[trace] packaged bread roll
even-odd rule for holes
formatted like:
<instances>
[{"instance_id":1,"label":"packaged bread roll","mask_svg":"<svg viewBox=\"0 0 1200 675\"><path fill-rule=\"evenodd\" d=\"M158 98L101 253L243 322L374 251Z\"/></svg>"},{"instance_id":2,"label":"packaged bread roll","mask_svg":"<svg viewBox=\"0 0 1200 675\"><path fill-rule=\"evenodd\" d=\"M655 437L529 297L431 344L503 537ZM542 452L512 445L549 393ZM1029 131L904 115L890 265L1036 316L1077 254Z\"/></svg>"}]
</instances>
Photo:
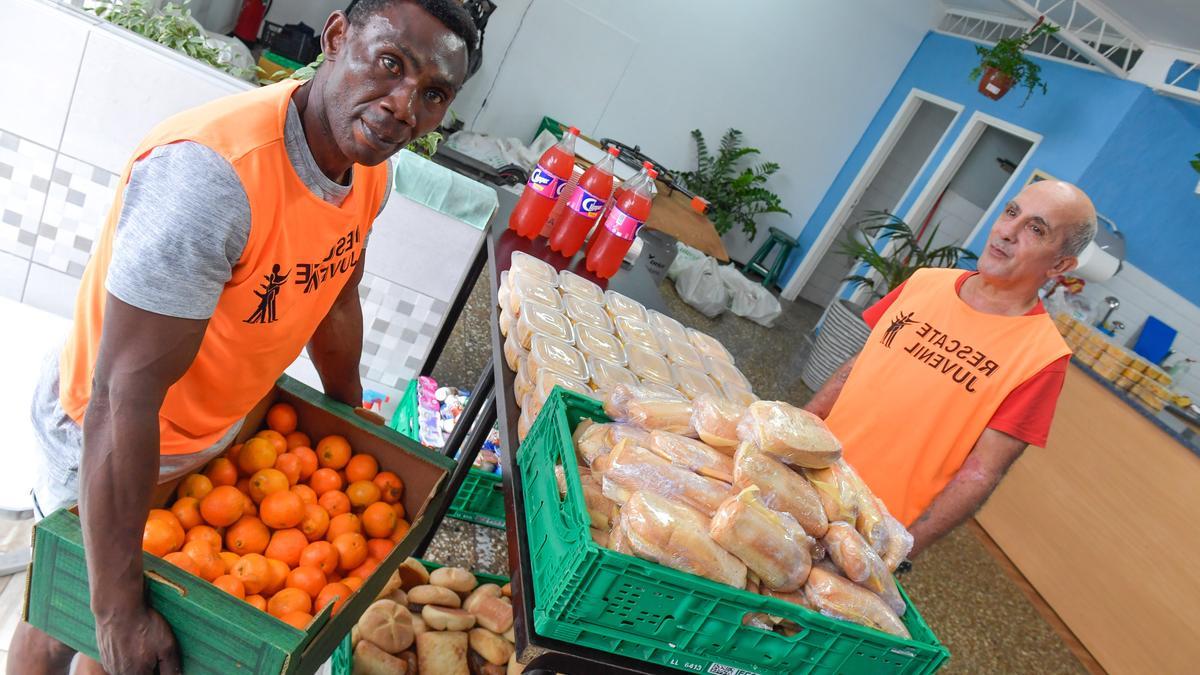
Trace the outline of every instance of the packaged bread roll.
<instances>
[{"instance_id":1,"label":"packaged bread roll","mask_svg":"<svg viewBox=\"0 0 1200 675\"><path fill-rule=\"evenodd\" d=\"M615 387L620 384L637 386L640 381L630 370L619 364L597 357L593 356L588 358L588 367L591 378L590 384L594 391L603 397Z\"/></svg>"},{"instance_id":2,"label":"packaged bread roll","mask_svg":"<svg viewBox=\"0 0 1200 675\"><path fill-rule=\"evenodd\" d=\"M813 566L804 588L808 601L824 615L870 627L902 638L911 639L911 635L900 619L884 602L879 596L836 574L827 571L820 566Z\"/></svg>"},{"instance_id":3,"label":"packaged bread roll","mask_svg":"<svg viewBox=\"0 0 1200 675\"><path fill-rule=\"evenodd\" d=\"M706 372L703 358L687 339L680 340L658 331L659 339L665 350L668 361L674 365L688 367L702 372Z\"/></svg>"},{"instance_id":4,"label":"packaged bread roll","mask_svg":"<svg viewBox=\"0 0 1200 675\"><path fill-rule=\"evenodd\" d=\"M690 399L694 399L702 395L716 396L718 392L718 387L709 377L702 372L686 366L671 365L672 374L678 390Z\"/></svg>"},{"instance_id":5,"label":"packaged bread roll","mask_svg":"<svg viewBox=\"0 0 1200 675\"><path fill-rule=\"evenodd\" d=\"M521 304L522 310L517 317L514 333L521 347L530 350L532 338L536 335L542 335L554 338L570 344L574 341L574 334L570 321L559 311L553 308L532 300L526 300Z\"/></svg>"},{"instance_id":6,"label":"packaged bread roll","mask_svg":"<svg viewBox=\"0 0 1200 675\"><path fill-rule=\"evenodd\" d=\"M881 556L889 572L893 573L907 557L913 547L914 539L911 533L894 517L887 510L881 499L875 497L876 503L883 513L882 533L883 537L879 547L875 549Z\"/></svg>"},{"instance_id":7,"label":"packaged bread roll","mask_svg":"<svg viewBox=\"0 0 1200 675\"><path fill-rule=\"evenodd\" d=\"M577 296L567 295L563 300L565 314L575 324L586 324L610 334L615 330L611 317L602 305Z\"/></svg>"},{"instance_id":8,"label":"packaged bread roll","mask_svg":"<svg viewBox=\"0 0 1200 675\"><path fill-rule=\"evenodd\" d=\"M502 336L506 337L514 330L515 324L515 320L510 312L505 308L501 308L498 319L499 328Z\"/></svg>"},{"instance_id":9,"label":"packaged bread roll","mask_svg":"<svg viewBox=\"0 0 1200 675\"><path fill-rule=\"evenodd\" d=\"M711 516L722 502L731 495L730 485L717 480L701 476L685 468L677 466L626 439L618 443L610 453L593 464L593 470L602 479L602 495L623 506L634 492L641 491L652 492L693 508L707 516Z\"/></svg>"},{"instance_id":10,"label":"packaged bread roll","mask_svg":"<svg viewBox=\"0 0 1200 675\"><path fill-rule=\"evenodd\" d=\"M738 558L759 577L761 584L767 588L783 592L794 592L803 585L811 566L810 546L807 535L792 516L768 509L758 497L759 489L755 486L750 486L722 503L712 518L709 534L719 544Z\"/></svg>"},{"instance_id":11,"label":"packaged bread roll","mask_svg":"<svg viewBox=\"0 0 1200 675\"><path fill-rule=\"evenodd\" d=\"M554 267L540 259L520 251L516 251L511 254L509 267L510 279L515 275L526 274L539 279L551 285L558 285L558 274Z\"/></svg>"},{"instance_id":12,"label":"packaged bread roll","mask_svg":"<svg viewBox=\"0 0 1200 675\"><path fill-rule=\"evenodd\" d=\"M514 333L509 334L505 339L503 347L503 351L506 363L511 371L519 372L519 365L528 354L527 350L521 346Z\"/></svg>"},{"instance_id":13,"label":"packaged bread roll","mask_svg":"<svg viewBox=\"0 0 1200 675\"><path fill-rule=\"evenodd\" d=\"M665 350L653 329L644 321L625 316L619 316L614 321L616 331L622 342L628 346L637 345L660 355L665 354Z\"/></svg>"},{"instance_id":14,"label":"packaged bread roll","mask_svg":"<svg viewBox=\"0 0 1200 675\"><path fill-rule=\"evenodd\" d=\"M696 435L691 426L692 406L681 394L671 391L669 395L643 386L633 387L619 384L611 390L605 401L605 412L612 418L620 422L629 423L647 430L662 430L692 437Z\"/></svg>"},{"instance_id":15,"label":"packaged bread roll","mask_svg":"<svg viewBox=\"0 0 1200 675\"><path fill-rule=\"evenodd\" d=\"M587 480L581 480L584 495L585 505L590 521L590 526L606 533L612 529L613 521L619 512L619 507L616 503L604 496L601 485L593 476L589 476Z\"/></svg>"},{"instance_id":16,"label":"packaged bread roll","mask_svg":"<svg viewBox=\"0 0 1200 675\"><path fill-rule=\"evenodd\" d=\"M538 373L543 369L548 369L582 382L589 381L589 376L585 359L579 351L566 342L539 334L534 336L530 344L530 350L527 361L530 377L535 383Z\"/></svg>"},{"instance_id":17,"label":"packaged bread roll","mask_svg":"<svg viewBox=\"0 0 1200 675\"><path fill-rule=\"evenodd\" d=\"M509 270L502 270L499 276L499 281L497 293L498 304L502 311L506 311L509 306L510 296L510 288L508 283L508 279L510 274Z\"/></svg>"},{"instance_id":18,"label":"packaged bread roll","mask_svg":"<svg viewBox=\"0 0 1200 675\"><path fill-rule=\"evenodd\" d=\"M738 588L745 588L747 569L744 564L714 541L708 533L709 519L695 510L659 495L643 491L634 493L622 509L620 522L629 546L637 556L666 566Z\"/></svg>"},{"instance_id":19,"label":"packaged bread roll","mask_svg":"<svg viewBox=\"0 0 1200 675\"><path fill-rule=\"evenodd\" d=\"M640 303L622 294L612 290L608 290L604 293L606 309L614 319L623 316L635 319L641 321L645 321L647 317L645 307Z\"/></svg>"},{"instance_id":20,"label":"packaged bread roll","mask_svg":"<svg viewBox=\"0 0 1200 675\"><path fill-rule=\"evenodd\" d=\"M515 372L513 387L514 396L519 405L524 405L524 400L534 386L532 380L529 376L529 371L527 363L527 353L518 353L516 367L512 368ZM508 351L508 340L506 340L505 349L506 358Z\"/></svg>"},{"instance_id":21,"label":"packaged bread roll","mask_svg":"<svg viewBox=\"0 0 1200 675\"><path fill-rule=\"evenodd\" d=\"M644 447L659 456L678 466L686 468L700 475L731 484L733 480L733 459L698 441L678 434L657 430L650 432Z\"/></svg>"},{"instance_id":22,"label":"packaged bread roll","mask_svg":"<svg viewBox=\"0 0 1200 675\"><path fill-rule=\"evenodd\" d=\"M607 454L611 450L612 444L609 439L609 424L598 424L589 419L583 419L577 426L573 434L573 441L577 456L582 465L590 467L597 458Z\"/></svg>"},{"instance_id":23,"label":"packaged bread roll","mask_svg":"<svg viewBox=\"0 0 1200 675\"><path fill-rule=\"evenodd\" d=\"M685 343L689 343L688 336L685 327L680 322L673 318L655 310L648 310L646 322L661 334L669 337L674 340L681 341Z\"/></svg>"},{"instance_id":24,"label":"packaged bread roll","mask_svg":"<svg viewBox=\"0 0 1200 675\"><path fill-rule=\"evenodd\" d=\"M518 320L524 311L523 304L526 300L531 300L558 311L562 311L563 307L560 295L553 285L528 274L509 274L509 302L508 309Z\"/></svg>"},{"instance_id":25,"label":"packaged bread roll","mask_svg":"<svg viewBox=\"0 0 1200 675\"><path fill-rule=\"evenodd\" d=\"M853 524L857 523L861 498L857 491L857 486L847 478L848 464L840 460L823 469L804 469L803 473L816 490L826 515L830 522L838 521Z\"/></svg>"},{"instance_id":26,"label":"packaged bread roll","mask_svg":"<svg viewBox=\"0 0 1200 675\"><path fill-rule=\"evenodd\" d=\"M628 368L643 381L656 383L673 389L676 384L673 374L668 363L664 357L639 345L627 345L626 351L628 358Z\"/></svg>"},{"instance_id":27,"label":"packaged bread roll","mask_svg":"<svg viewBox=\"0 0 1200 675\"><path fill-rule=\"evenodd\" d=\"M730 387L745 391L752 391L752 387L749 381L739 369L729 362L719 357L714 357L710 355L702 354L701 359L704 364L704 369L714 381L722 383L723 386Z\"/></svg>"},{"instance_id":28,"label":"packaged bread roll","mask_svg":"<svg viewBox=\"0 0 1200 675\"><path fill-rule=\"evenodd\" d=\"M536 416L541 410L546 401L556 386L588 396L592 394L590 387L584 382L547 368L539 370L533 386L529 392L524 407L529 408L532 415Z\"/></svg>"},{"instance_id":29,"label":"packaged bread roll","mask_svg":"<svg viewBox=\"0 0 1200 675\"><path fill-rule=\"evenodd\" d=\"M630 424L618 423L611 423L606 425L608 439L611 447L614 446L622 440L628 438L634 443L643 447L647 445L649 441L649 432L645 430Z\"/></svg>"},{"instance_id":30,"label":"packaged bread roll","mask_svg":"<svg viewBox=\"0 0 1200 675\"><path fill-rule=\"evenodd\" d=\"M748 388L743 389L740 385L733 383L723 382L714 378L720 386L723 394L725 398L742 406L748 406L760 399Z\"/></svg>"},{"instance_id":31,"label":"packaged bread roll","mask_svg":"<svg viewBox=\"0 0 1200 675\"><path fill-rule=\"evenodd\" d=\"M720 341L696 329L688 328L687 332L689 340L692 344L701 354L722 360L731 365L735 363L734 358L728 351Z\"/></svg>"},{"instance_id":32,"label":"packaged bread roll","mask_svg":"<svg viewBox=\"0 0 1200 675\"><path fill-rule=\"evenodd\" d=\"M692 425L701 441L730 455L739 444L737 433L737 426L747 407L715 394L703 394L693 398L693 410Z\"/></svg>"},{"instance_id":33,"label":"packaged bread roll","mask_svg":"<svg viewBox=\"0 0 1200 675\"><path fill-rule=\"evenodd\" d=\"M747 407L747 411L738 425L738 438L744 442L753 442L762 450L776 456L786 463L795 466L809 468L824 468L841 458L841 444L820 418L813 414L784 402L772 401L758 401Z\"/></svg>"},{"instance_id":34,"label":"packaged bread roll","mask_svg":"<svg viewBox=\"0 0 1200 675\"><path fill-rule=\"evenodd\" d=\"M568 270L562 270L559 274L559 290L565 296L570 295L602 305L605 300L603 290L595 283Z\"/></svg>"},{"instance_id":35,"label":"packaged bread roll","mask_svg":"<svg viewBox=\"0 0 1200 675\"><path fill-rule=\"evenodd\" d=\"M823 537L829 524L818 492L802 475L758 448L752 443L742 443L734 456L734 488L740 490L753 485L759 487L763 503L771 509L789 514L801 525L807 533L815 537Z\"/></svg>"},{"instance_id":36,"label":"packaged bread roll","mask_svg":"<svg viewBox=\"0 0 1200 675\"><path fill-rule=\"evenodd\" d=\"M531 413L527 407L522 409L517 422L517 430L518 440L523 442L527 436L536 418L536 413Z\"/></svg>"},{"instance_id":37,"label":"packaged bread roll","mask_svg":"<svg viewBox=\"0 0 1200 675\"><path fill-rule=\"evenodd\" d=\"M906 606L898 590L894 579L881 558L850 524L838 521L831 524L822 540L829 557L843 574L848 579L879 595L894 613L903 616Z\"/></svg>"},{"instance_id":38,"label":"packaged bread roll","mask_svg":"<svg viewBox=\"0 0 1200 675\"><path fill-rule=\"evenodd\" d=\"M898 565L911 548L911 536L888 512L882 501L877 499L863 480L843 458L823 470L805 470L806 475L817 490L830 521L838 520L852 524L879 555L889 550L888 559Z\"/></svg>"},{"instance_id":39,"label":"packaged bread roll","mask_svg":"<svg viewBox=\"0 0 1200 675\"><path fill-rule=\"evenodd\" d=\"M577 322L574 327L575 331L575 346L587 357L598 357L621 366L626 365L628 361L625 348L620 340L614 335L592 325Z\"/></svg>"}]
</instances>

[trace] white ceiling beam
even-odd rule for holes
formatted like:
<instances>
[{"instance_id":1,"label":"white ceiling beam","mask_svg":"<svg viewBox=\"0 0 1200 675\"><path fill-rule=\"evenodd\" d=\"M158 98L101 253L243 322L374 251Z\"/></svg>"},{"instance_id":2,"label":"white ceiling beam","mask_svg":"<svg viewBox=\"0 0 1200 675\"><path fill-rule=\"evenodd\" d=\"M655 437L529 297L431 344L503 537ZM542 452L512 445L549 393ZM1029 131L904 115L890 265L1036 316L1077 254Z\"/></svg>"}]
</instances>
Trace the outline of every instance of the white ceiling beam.
<instances>
[{"instance_id":1,"label":"white ceiling beam","mask_svg":"<svg viewBox=\"0 0 1200 675\"><path fill-rule=\"evenodd\" d=\"M1101 45L1106 32L1118 33L1129 41L1128 50L1139 49L1146 43L1136 31L1101 5L1083 0L1060 0L1053 2L1046 0L1005 0L1011 5L1035 20L1043 15L1047 16L1047 20L1062 28L1054 35L1057 39L1069 45L1079 53L1110 74L1123 79L1128 76L1128 72L1086 41L1082 36L1083 31L1100 21L1100 39L1096 40L1097 45ZM1070 2L1070 14L1066 22L1057 21L1048 15L1066 2ZM1078 9L1082 9L1091 14L1094 18L1082 26L1072 26Z\"/></svg>"}]
</instances>

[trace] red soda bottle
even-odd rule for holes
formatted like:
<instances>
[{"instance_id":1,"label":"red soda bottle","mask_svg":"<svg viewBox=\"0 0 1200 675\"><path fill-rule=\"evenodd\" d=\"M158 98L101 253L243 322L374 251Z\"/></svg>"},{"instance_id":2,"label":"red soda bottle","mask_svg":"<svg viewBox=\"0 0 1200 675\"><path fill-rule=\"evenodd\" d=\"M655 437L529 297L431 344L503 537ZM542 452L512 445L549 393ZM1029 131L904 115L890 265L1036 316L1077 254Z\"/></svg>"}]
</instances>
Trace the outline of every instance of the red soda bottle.
<instances>
[{"instance_id":1,"label":"red soda bottle","mask_svg":"<svg viewBox=\"0 0 1200 675\"><path fill-rule=\"evenodd\" d=\"M590 243L586 259L586 269L602 278L609 278L615 274L637 233L647 220L656 191L653 183L658 173L652 169L645 169L645 179L639 181L636 177L617 191L614 202Z\"/></svg>"},{"instance_id":2,"label":"red soda bottle","mask_svg":"<svg viewBox=\"0 0 1200 675\"><path fill-rule=\"evenodd\" d=\"M509 227L516 231L518 235L534 240L541 231L557 201L560 194L572 176L574 165L574 146L579 130L571 126L559 142L544 153L535 167L517 204L510 215Z\"/></svg>"},{"instance_id":3,"label":"red soda bottle","mask_svg":"<svg viewBox=\"0 0 1200 675\"><path fill-rule=\"evenodd\" d=\"M582 246L588 234L598 220L613 190L613 174L614 160L620 153L619 148L612 146L603 158L584 172L568 201L565 215L559 218L549 239L549 248L569 258L574 255Z\"/></svg>"}]
</instances>

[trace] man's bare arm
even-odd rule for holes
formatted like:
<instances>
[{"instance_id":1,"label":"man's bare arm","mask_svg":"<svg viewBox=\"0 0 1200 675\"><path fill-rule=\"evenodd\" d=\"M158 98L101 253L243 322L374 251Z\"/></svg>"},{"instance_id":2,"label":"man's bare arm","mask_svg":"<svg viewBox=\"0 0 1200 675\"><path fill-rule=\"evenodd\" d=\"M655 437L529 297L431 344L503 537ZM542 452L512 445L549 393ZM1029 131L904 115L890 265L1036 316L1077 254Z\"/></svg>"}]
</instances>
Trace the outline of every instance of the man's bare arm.
<instances>
[{"instance_id":1,"label":"man's bare arm","mask_svg":"<svg viewBox=\"0 0 1200 675\"><path fill-rule=\"evenodd\" d=\"M321 321L309 342L307 349L320 378L326 395L354 407L362 406L363 394L359 367L361 359L363 340L363 320L358 288L365 269L365 249L358 261L352 276L347 282L325 318Z\"/></svg>"},{"instance_id":2,"label":"man's bare arm","mask_svg":"<svg viewBox=\"0 0 1200 675\"><path fill-rule=\"evenodd\" d=\"M1009 435L989 428L984 430L968 457L953 478L909 529L916 541L909 557L913 557L975 514L986 501L1011 466L1027 447L1025 442Z\"/></svg>"},{"instance_id":3,"label":"man's bare arm","mask_svg":"<svg viewBox=\"0 0 1200 675\"><path fill-rule=\"evenodd\" d=\"M855 355L849 359L831 375L821 388L803 408L823 419L829 415L846 382L855 363L858 355Z\"/></svg>"}]
</instances>

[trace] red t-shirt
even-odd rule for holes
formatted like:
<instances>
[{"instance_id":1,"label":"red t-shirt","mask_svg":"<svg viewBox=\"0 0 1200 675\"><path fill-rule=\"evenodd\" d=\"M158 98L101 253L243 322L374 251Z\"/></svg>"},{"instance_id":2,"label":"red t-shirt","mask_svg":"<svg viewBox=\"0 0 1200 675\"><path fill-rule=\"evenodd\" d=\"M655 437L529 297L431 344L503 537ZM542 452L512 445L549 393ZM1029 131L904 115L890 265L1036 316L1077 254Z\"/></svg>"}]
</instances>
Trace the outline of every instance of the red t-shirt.
<instances>
[{"instance_id":1,"label":"red t-shirt","mask_svg":"<svg viewBox=\"0 0 1200 675\"><path fill-rule=\"evenodd\" d=\"M1053 418L1058 397L1062 389L1070 356L1064 356L1048 365L1009 393L988 423L988 427L1007 434L1032 445L1044 448ZM863 313L863 319L872 329L904 288L903 283ZM956 292L961 293L961 287L974 272L963 272L956 283ZM1031 315L1047 313L1040 300L1027 314Z\"/></svg>"}]
</instances>

